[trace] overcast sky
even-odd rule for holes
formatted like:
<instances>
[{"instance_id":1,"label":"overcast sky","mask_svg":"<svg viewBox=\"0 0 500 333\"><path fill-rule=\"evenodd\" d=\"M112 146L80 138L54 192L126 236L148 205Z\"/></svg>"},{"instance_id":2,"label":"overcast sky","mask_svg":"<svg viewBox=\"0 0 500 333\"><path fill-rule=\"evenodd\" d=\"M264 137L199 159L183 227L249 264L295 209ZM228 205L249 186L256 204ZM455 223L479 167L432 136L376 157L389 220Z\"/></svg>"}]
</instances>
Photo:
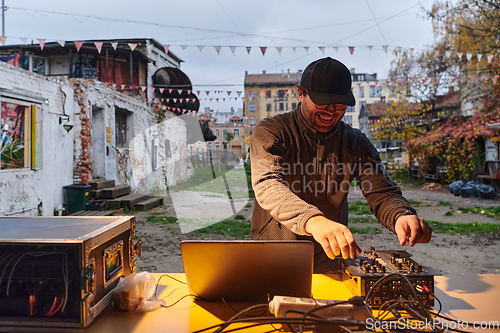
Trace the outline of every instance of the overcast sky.
<instances>
[{"instance_id":1,"label":"overcast sky","mask_svg":"<svg viewBox=\"0 0 500 333\"><path fill-rule=\"evenodd\" d=\"M227 91L232 91L231 97L235 97L236 91L242 91L245 71L251 74L258 74L265 70L269 73L296 72L320 57L330 56L341 61L349 68L355 68L357 73L377 73L379 79L385 79L392 59L392 51L395 47L414 48L417 52L428 47L434 41L431 25L424 12L432 7L434 1L398 0L229 0L138 1L96 0L79 1L57 0L42 1L38 0L4 0L7 7L5 29L8 44L21 44L20 37L31 39L43 38L48 42L58 40L76 40L138 38L153 38L162 44L170 45L170 50L183 61L180 68L190 77L194 90L211 91L210 97L227 97ZM207 101L206 93L202 93L200 110L207 106L224 112L232 107L242 107L241 99L223 102ZM225 93L217 96L213 91L221 90ZM268 47L263 56L260 47ZM221 46L219 56L214 46ZM387 55L383 49L383 45L388 45ZM348 46L355 47L352 56ZM234 54L228 46L236 46ZM281 55L275 47L282 47ZM325 47L324 55L318 47ZM250 54L246 49L247 45L251 47Z\"/></svg>"}]
</instances>

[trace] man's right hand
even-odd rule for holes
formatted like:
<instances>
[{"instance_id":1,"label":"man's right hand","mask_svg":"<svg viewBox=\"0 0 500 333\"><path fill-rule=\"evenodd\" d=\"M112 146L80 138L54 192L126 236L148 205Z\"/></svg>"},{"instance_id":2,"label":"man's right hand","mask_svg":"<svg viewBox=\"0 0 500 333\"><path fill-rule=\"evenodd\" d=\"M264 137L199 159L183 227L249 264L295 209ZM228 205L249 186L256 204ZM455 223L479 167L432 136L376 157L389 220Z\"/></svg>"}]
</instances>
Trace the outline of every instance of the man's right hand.
<instances>
[{"instance_id":1,"label":"man's right hand","mask_svg":"<svg viewBox=\"0 0 500 333\"><path fill-rule=\"evenodd\" d=\"M321 215L313 216L306 222L305 226L306 232L310 233L314 238L323 248L328 257L332 259L341 254L344 259L350 258L354 259L357 252L361 254L361 250L356 243L352 234L346 226L340 223L332 221Z\"/></svg>"}]
</instances>

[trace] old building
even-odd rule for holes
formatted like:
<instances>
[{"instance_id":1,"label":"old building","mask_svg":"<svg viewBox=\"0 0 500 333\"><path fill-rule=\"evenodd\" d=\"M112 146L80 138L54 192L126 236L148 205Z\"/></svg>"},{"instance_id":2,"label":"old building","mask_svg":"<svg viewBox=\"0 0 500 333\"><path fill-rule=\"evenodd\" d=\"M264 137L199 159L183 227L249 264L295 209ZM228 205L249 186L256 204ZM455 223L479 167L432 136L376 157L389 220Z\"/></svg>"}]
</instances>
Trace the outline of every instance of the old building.
<instances>
[{"instance_id":1,"label":"old building","mask_svg":"<svg viewBox=\"0 0 500 333\"><path fill-rule=\"evenodd\" d=\"M88 183L97 178L114 180L115 184L130 185L134 192L165 188L191 176L192 170L187 159L186 127L183 117L176 117L179 111L170 112L169 109L194 108L198 101L183 102L169 98L169 86L179 96L191 96L192 91L179 91L178 85L185 87L186 75L179 70L181 61L170 52L166 53L164 47L152 39L133 40L88 41L79 46L78 42L46 43L43 50L37 45L0 46L0 58L8 63L0 61L0 104L2 163L0 167L0 215L39 215L50 216L64 204L63 186L74 183ZM160 70L163 80L167 74L168 85L157 77Z\"/></svg>"},{"instance_id":2,"label":"old building","mask_svg":"<svg viewBox=\"0 0 500 333\"><path fill-rule=\"evenodd\" d=\"M245 71L244 89L245 93L244 110L244 116L247 118L246 123L246 135L250 135L255 125L264 118L277 114L294 110L299 102L296 88L300 81L302 71L291 74L289 70L285 73L267 73L264 70L262 74L249 74Z\"/></svg>"}]
</instances>

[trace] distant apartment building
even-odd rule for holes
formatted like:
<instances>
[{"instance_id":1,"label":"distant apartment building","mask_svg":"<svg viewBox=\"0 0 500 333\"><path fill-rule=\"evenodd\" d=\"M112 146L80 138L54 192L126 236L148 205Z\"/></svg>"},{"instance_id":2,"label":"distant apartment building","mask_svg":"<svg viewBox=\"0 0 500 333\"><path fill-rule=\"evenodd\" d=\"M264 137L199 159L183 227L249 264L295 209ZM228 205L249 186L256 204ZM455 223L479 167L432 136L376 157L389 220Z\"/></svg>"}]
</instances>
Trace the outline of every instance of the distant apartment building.
<instances>
[{"instance_id":1,"label":"distant apartment building","mask_svg":"<svg viewBox=\"0 0 500 333\"><path fill-rule=\"evenodd\" d=\"M210 108L206 107L203 113L199 114L198 119L202 121L209 120L209 127L217 138L213 141L209 141L204 143L200 142L195 143L194 148L197 149L206 149L218 151L224 150L233 152L237 155L244 155L246 150L245 143L245 131L243 113L243 109L234 110L232 107L230 111L214 111ZM233 134L233 138L228 142L226 138L226 133L230 133Z\"/></svg>"},{"instance_id":2,"label":"distant apartment building","mask_svg":"<svg viewBox=\"0 0 500 333\"><path fill-rule=\"evenodd\" d=\"M352 91L356 101L356 105L348 107L345 115L343 119L345 123L349 124L354 128L360 129L359 115L363 105L385 102L390 104L396 100L395 94L396 86L387 85L385 82L378 81L376 73L372 74L362 73L356 73L354 68L351 68L352 87Z\"/></svg>"},{"instance_id":3,"label":"distant apartment building","mask_svg":"<svg viewBox=\"0 0 500 333\"><path fill-rule=\"evenodd\" d=\"M246 120L245 125L246 135L250 135L255 125L261 120L267 117L294 110L299 102L297 91L297 86L300 81L302 71L291 73L289 69L286 73L267 73L264 71L260 74L249 74L245 71L245 77L244 86L245 96L243 116Z\"/></svg>"}]
</instances>

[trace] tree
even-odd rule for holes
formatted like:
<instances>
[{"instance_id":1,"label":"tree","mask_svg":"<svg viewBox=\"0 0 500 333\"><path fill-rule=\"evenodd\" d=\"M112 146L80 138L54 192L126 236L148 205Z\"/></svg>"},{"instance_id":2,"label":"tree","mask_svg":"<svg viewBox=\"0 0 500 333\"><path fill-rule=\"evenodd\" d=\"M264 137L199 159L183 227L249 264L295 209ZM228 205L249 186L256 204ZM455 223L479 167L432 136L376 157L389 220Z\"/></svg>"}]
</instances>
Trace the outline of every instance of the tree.
<instances>
[{"instance_id":1,"label":"tree","mask_svg":"<svg viewBox=\"0 0 500 333\"><path fill-rule=\"evenodd\" d=\"M498 57L500 30L500 4L487 0L458 0L452 4L448 2L436 2L432 9L428 14L433 22L436 39L431 51L423 52L419 56L413 57L410 51L396 51L391 74L399 81L404 80L408 85L400 85L409 92L412 99L420 103L422 112L432 115L425 127L426 133L418 135L408 143L408 147L418 157L421 168L429 170L432 158L440 158L445 161L448 168L447 180L451 181L465 177L472 178L476 166L473 158L480 156L481 140L495 135L486 125L500 121L500 90L496 82L500 65ZM459 112L446 114L441 120L445 124L437 127L435 110L438 95L453 86L460 94L460 104L465 105L470 112L466 114Z\"/></svg>"}]
</instances>

